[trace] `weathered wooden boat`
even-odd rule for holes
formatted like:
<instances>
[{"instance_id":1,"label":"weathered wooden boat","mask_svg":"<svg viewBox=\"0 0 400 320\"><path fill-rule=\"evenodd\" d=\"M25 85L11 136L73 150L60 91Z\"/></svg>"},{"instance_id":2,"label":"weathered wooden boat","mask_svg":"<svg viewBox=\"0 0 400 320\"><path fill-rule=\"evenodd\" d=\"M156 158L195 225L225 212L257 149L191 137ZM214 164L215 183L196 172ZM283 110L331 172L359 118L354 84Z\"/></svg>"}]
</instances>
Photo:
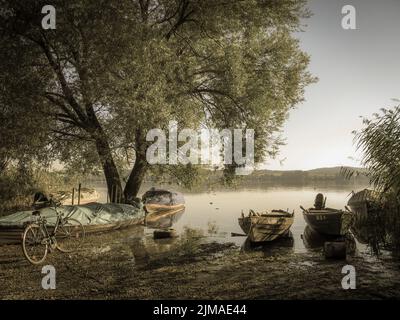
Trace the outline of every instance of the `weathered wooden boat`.
<instances>
[{"instance_id":1,"label":"weathered wooden boat","mask_svg":"<svg viewBox=\"0 0 400 320\"><path fill-rule=\"evenodd\" d=\"M269 213L257 213L250 209L249 216L245 217L242 212L242 217L238 218L239 224L243 231L247 235L249 240L254 243L268 242L276 239L287 234L294 220L294 212L292 213L282 210L273 210Z\"/></svg>"},{"instance_id":2,"label":"weathered wooden boat","mask_svg":"<svg viewBox=\"0 0 400 320\"><path fill-rule=\"evenodd\" d=\"M369 216L378 214L382 212L382 208L379 202L380 194L373 190L368 189L364 189L356 193L352 191L352 195L349 200L347 205L350 207L351 211L355 213L357 220L360 220L360 222L367 221Z\"/></svg>"},{"instance_id":3,"label":"weathered wooden boat","mask_svg":"<svg viewBox=\"0 0 400 320\"><path fill-rule=\"evenodd\" d=\"M352 232L360 243L366 244L372 241L376 241L385 234L384 225L381 218L384 211L384 209L381 204L380 199L381 194L375 190L365 189L356 193L352 191L352 195L348 201L348 205L353 213L355 214L354 221L351 227Z\"/></svg>"},{"instance_id":4,"label":"weathered wooden boat","mask_svg":"<svg viewBox=\"0 0 400 320\"><path fill-rule=\"evenodd\" d=\"M60 202L64 205L68 205L73 203L76 204L87 204L92 202L96 202L99 200L100 196L99 194L95 189L91 188L81 188L80 193L79 195L77 191L76 190L74 195L72 191L59 191L53 194L54 198L58 198ZM74 197L74 201L72 201L73 199Z\"/></svg>"},{"instance_id":5,"label":"weathered wooden boat","mask_svg":"<svg viewBox=\"0 0 400 320\"><path fill-rule=\"evenodd\" d=\"M313 230L322 234L331 235L344 235L348 230L350 226L351 218L352 214L350 211L346 211L337 209L327 208L319 210L311 208L303 211L303 215L306 222Z\"/></svg>"},{"instance_id":6,"label":"weathered wooden boat","mask_svg":"<svg viewBox=\"0 0 400 320\"><path fill-rule=\"evenodd\" d=\"M307 224L310 228L319 233L327 235L336 235L338 236L346 234L348 231L352 222L353 217L353 213L346 208L346 210L335 209L331 208L325 208L326 198L324 200L322 194L318 194L315 200L314 208L304 209L301 205L300 207L303 211L303 216Z\"/></svg>"},{"instance_id":7,"label":"weathered wooden boat","mask_svg":"<svg viewBox=\"0 0 400 320\"><path fill-rule=\"evenodd\" d=\"M145 209L147 213L153 213L162 211L177 210L184 209L185 205L184 196L180 193L176 192L167 190L151 188L151 189L144 193L142 197L142 201Z\"/></svg>"},{"instance_id":8,"label":"weathered wooden boat","mask_svg":"<svg viewBox=\"0 0 400 320\"><path fill-rule=\"evenodd\" d=\"M62 213L64 217L71 217L81 222L84 226L86 234L115 230L134 225L139 225L144 223L145 213L140 203L136 206L125 204L108 203L108 204L93 203L83 205L75 206L70 205L57 207L57 212ZM22 234L27 224L33 221L32 211L22 211L6 216L0 218L0 244L5 244L20 243ZM45 207L41 209L41 216L46 218L49 231L54 226L57 215L53 207Z\"/></svg>"},{"instance_id":9,"label":"weathered wooden boat","mask_svg":"<svg viewBox=\"0 0 400 320\"><path fill-rule=\"evenodd\" d=\"M156 212L149 213L146 215L145 222L146 227L156 229L154 228L161 229L166 229L172 227L181 217L184 213L185 209L179 208L181 209L169 210L164 210Z\"/></svg>"}]
</instances>

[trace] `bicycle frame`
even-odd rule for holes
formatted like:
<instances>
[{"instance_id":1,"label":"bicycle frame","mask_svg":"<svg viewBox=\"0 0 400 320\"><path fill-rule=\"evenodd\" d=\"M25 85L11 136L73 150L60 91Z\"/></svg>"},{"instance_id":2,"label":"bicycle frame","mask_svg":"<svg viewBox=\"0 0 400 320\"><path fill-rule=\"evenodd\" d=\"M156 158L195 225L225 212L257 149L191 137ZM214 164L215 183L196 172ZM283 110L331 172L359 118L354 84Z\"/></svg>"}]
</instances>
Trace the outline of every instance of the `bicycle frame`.
<instances>
[{"instance_id":1,"label":"bicycle frame","mask_svg":"<svg viewBox=\"0 0 400 320\"><path fill-rule=\"evenodd\" d=\"M53 205L54 203L54 209L56 213L57 217L56 222L54 226L54 228L51 234L50 233L47 226L46 222L44 218L40 218L39 224L44 231L46 236L46 239L51 239L54 237L55 237L57 230L60 225L62 220L63 220L63 215L58 212L56 203L52 200L50 200Z\"/></svg>"},{"instance_id":2,"label":"bicycle frame","mask_svg":"<svg viewBox=\"0 0 400 320\"><path fill-rule=\"evenodd\" d=\"M51 200L41 203L38 202L34 204L35 209L38 209L39 205L54 205L54 209L56 213L56 220L54 226L47 226L47 218L40 216L40 211L36 211L32 213L34 217L38 217L25 227L22 239L22 246L24 254L28 261L34 264L38 264L42 262L46 259L47 254L55 249L67 253L76 250L76 247L71 249L64 241L70 239L72 234L69 230L69 224L74 220L80 230L79 237L74 236L74 238L80 238L78 245L79 247L85 234L83 225L78 220L71 218L71 212L66 214L62 213L57 210L58 203ZM32 256L30 246L43 246L44 251L39 252L40 256L36 258L35 253ZM60 239L58 239L58 229L67 226L66 230L61 230ZM31 235L27 236L29 231ZM39 231L34 232L35 229ZM73 227L74 230L77 229Z\"/></svg>"}]
</instances>

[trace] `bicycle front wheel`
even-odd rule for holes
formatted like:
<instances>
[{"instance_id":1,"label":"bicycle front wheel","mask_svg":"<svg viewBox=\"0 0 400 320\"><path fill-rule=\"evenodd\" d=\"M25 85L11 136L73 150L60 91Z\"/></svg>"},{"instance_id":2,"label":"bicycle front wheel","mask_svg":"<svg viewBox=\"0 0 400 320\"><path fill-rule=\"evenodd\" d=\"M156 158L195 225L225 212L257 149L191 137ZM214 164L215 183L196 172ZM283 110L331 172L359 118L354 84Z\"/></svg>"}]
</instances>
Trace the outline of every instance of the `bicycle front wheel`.
<instances>
[{"instance_id":1,"label":"bicycle front wheel","mask_svg":"<svg viewBox=\"0 0 400 320\"><path fill-rule=\"evenodd\" d=\"M79 249L83 243L85 236L85 231L84 227L81 222L73 218L69 218L58 226L55 236L57 245L57 249L65 253L69 253L75 251Z\"/></svg>"},{"instance_id":2,"label":"bicycle front wheel","mask_svg":"<svg viewBox=\"0 0 400 320\"><path fill-rule=\"evenodd\" d=\"M24 255L29 262L36 265L42 263L46 258L48 250L48 245L46 241L46 234L41 226L34 224L29 224L25 229L23 235L22 247Z\"/></svg>"}]
</instances>

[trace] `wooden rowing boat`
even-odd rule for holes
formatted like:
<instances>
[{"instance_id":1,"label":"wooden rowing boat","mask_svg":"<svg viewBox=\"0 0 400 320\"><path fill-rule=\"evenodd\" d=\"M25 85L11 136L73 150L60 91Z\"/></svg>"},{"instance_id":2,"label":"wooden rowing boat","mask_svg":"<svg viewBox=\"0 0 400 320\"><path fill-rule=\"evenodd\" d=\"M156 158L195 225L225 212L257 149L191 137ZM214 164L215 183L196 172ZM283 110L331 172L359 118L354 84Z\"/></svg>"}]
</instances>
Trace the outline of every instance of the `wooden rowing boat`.
<instances>
[{"instance_id":1,"label":"wooden rowing boat","mask_svg":"<svg viewBox=\"0 0 400 320\"><path fill-rule=\"evenodd\" d=\"M186 205L182 204L169 205L159 204L148 203L143 205L147 213L151 214L153 213L157 213L165 211L177 211L182 210L186 207L184 206Z\"/></svg>"},{"instance_id":2,"label":"wooden rowing boat","mask_svg":"<svg viewBox=\"0 0 400 320\"><path fill-rule=\"evenodd\" d=\"M355 220L360 223L364 223L367 224L370 220L369 218L373 216L379 216L383 211L382 207L379 200L380 196L378 192L368 189L364 189L356 193L353 192L348 202L348 206L349 206L351 210L355 215Z\"/></svg>"},{"instance_id":3,"label":"wooden rowing boat","mask_svg":"<svg viewBox=\"0 0 400 320\"><path fill-rule=\"evenodd\" d=\"M185 208L185 203L184 198L182 194L177 192L167 190L152 188L143 194L142 201L145 209L147 213L155 213L164 211L177 210L181 210Z\"/></svg>"},{"instance_id":4,"label":"wooden rowing boat","mask_svg":"<svg viewBox=\"0 0 400 320\"><path fill-rule=\"evenodd\" d=\"M326 235L332 235L336 236L345 235L348 231L352 222L354 214L346 207L346 210L334 209L325 207L326 202L326 198L322 193L318 193L315 198L314 207L306 210L301 205L300 207L303 211L303 215L304 219L309 227L313 230L319 233Z\"/></svg>"},{"instance_id":5,"label":"wooden rowing boat","mask_svg":"<svg viewBox=\"0 0 400 320\"><path fill-rule=\"evenodd\" d=\"M282 210L273 210L269 213L257 213L251 210L248 217L244 217L242 212L242 217L238 219L240 227L241 227L248 237L249 240L254 243L267 242L272 241L288 233L289 230L294 220L294 213L290 213L286 211Z\"/></svg>"},{"instance_id":6,"label":"wooden rowing boat","mask_svg":"<svg viewBox=\"0 0 400 320\"><path fill-rule=\"evenodd\" d=\"M375 190L365 189L356 193L352 192L352 195L348 201L348 205L354 214L354 221L351 226L351 230L352 232L360 243L367 244L375 241L384 241L385 231L384 225L382 222L382 217L385 213L381 201L381 194Z\"/></svg>"},{"instance_id":7,"label":"wooden rowing boat","mask_svg":"<svg viewBox=\"0 0 400 320\"><path fill-rule=\"evenodd\" d=\"M184 209L169 210L165 210L156 212L149 213L146 215L145 222L146 227L151 228L166 229L172 227L172 225L176 223L184 213L186 209L182 208Z\"/></svg>"},{"instance_id":8,"label":"wooden rowing boat","mask_svg":"<svg viewBox=\"0 0 400 320\"><path fill-rule=\"evenodd\" d=\"M329 208L319 209L311 208L307 210L303 209L303 216L308 226L315 231L322 234L329 235L335 235L339 236L347 233L351 224L353 215L350 211L346 210L342 210Z\"/></svg>"}]
</instances>

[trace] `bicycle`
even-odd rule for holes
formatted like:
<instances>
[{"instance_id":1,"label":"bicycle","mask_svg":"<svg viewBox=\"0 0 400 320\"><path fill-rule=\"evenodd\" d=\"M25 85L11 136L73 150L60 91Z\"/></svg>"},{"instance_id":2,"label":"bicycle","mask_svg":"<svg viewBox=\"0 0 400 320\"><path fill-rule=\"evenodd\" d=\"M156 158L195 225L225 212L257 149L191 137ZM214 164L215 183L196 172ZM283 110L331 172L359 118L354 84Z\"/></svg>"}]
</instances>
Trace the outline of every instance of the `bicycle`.
<instances>
[{"instance_id":1,"label":"bicycle","mask_svg":"<svg viewBox=\"0 0 400 320\"><path fill-rule=\"evenodd\" d=\"M67 253L75 251L82 245L85 237L85 229L81 222L69 216L64 217L63 214L57 211L57 207L61 204L54 201L51 196L49 200L34 203L34 210L32 214L36 221L29 223L24 230L22 238L22 247L24 255L29 262L35 265L45 262L48 252L57 249L62 252ZM37 208L49 207L47 206L53 206L57 216L56 222L54 226L48 226L46 218L41 216L41 212Z\"/></svg>"}]
</instances>

